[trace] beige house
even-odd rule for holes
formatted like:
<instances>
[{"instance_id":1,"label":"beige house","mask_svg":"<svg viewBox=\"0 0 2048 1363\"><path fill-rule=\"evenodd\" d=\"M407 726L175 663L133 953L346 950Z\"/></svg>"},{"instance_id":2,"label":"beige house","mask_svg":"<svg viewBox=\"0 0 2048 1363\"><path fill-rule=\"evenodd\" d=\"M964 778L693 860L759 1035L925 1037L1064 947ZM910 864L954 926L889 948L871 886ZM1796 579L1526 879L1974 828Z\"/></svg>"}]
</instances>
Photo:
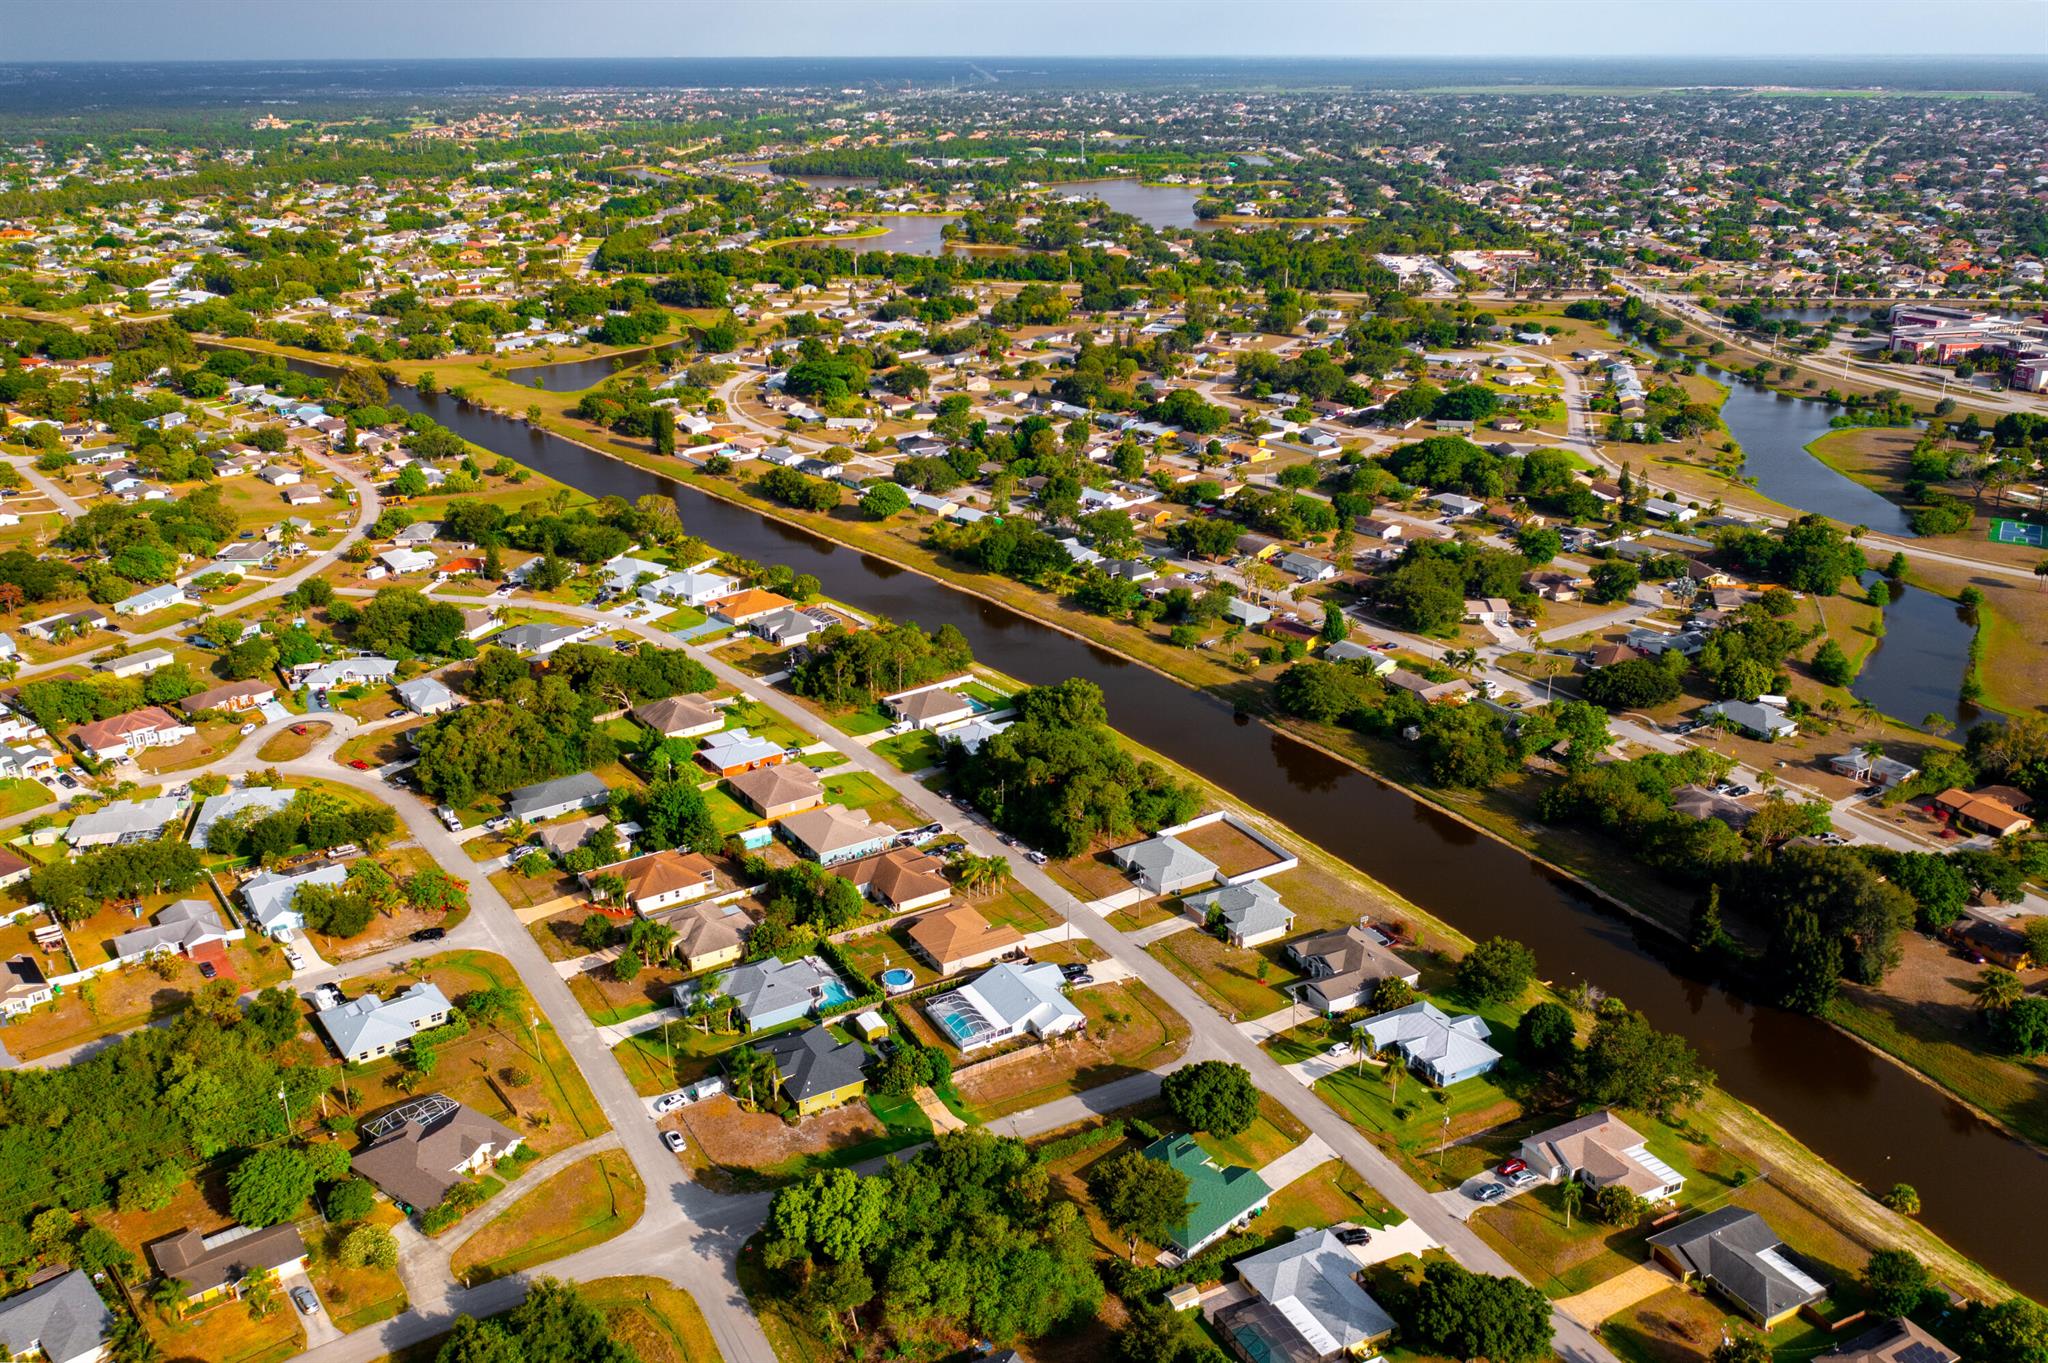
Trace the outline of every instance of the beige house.
<instances>
[{"instance_id":1,"label":"beige house","mask_svg":"<svg viewBox=\"0 0 2048 1363\"><path fill-rule=\"evenodd\" d=\"M1019 948L1023 942L1023 934L1010 924L990 925L979 911L967 905L958 905L926 914L911 924L907 934L914 950L943 975L951 975L988 964Z\"/></svg>"},{"instance_id":2,"label":"beige house","mask_svg":"<svg viewBox=\"0 0 2048 1363\"><path fill-rule=\"evenodd\" d=\"M1596 1189L1618 1184L1652 1202L1675 1198L1685 1182L1684 1175L1649 1152L1644 1138L1611 1112L1601 1110L1528 1137L1523 1142L1519 1153L1530 1169L1554 1183L1574 1178Z\"/></svg>"}]
</instances>

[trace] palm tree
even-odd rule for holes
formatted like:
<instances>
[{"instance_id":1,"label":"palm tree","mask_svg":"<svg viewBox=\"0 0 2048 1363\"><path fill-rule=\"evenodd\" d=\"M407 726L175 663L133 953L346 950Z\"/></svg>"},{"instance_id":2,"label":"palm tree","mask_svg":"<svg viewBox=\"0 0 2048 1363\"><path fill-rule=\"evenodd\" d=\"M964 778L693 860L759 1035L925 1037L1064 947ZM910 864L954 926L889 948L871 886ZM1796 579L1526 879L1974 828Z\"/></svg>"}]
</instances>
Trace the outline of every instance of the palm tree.
<instances>
[{"instance_id":1,"label":"palm tree","mask_svg":"<svg viewBox=\"0 0 2048 1363\"><path fill-rule=\"evenodd\" d=\"M1937 737L1943 737L1954 730L1955 726L1954 722L1946 716L1938 712L1929 712L1922 720L1921 727L1929 733Z\"/></svg>"},{"instance_id":2,"label":"palm tree","mask_svg":"<svg viewBox=\"0 0 2048 1363\"><path fill-rule=\"evenodd\" d=\"M1853 708L1860 728L1876 724L1880 717L1878 707L1868 697L1856 697Z\"/></svg>"},{"instance_id":3,"label":"palm tree","mask_svg":"<svg viewBox=\"0 0 2048 1363\"><path fill-rule=\"evenodd\" d=\"M1385 1062L1385 1076L1388 1083L1390 1104L1397 1102L1399 1086L1407 1071L1405 1063L1398 1055L1389 1055Z\"/></svg>"},{"instance_id":4,"label":"palm tree","mask_svg":"<svg viewBox=\"0 0 2048 1363\"><path fill-rule=\"evenodd\" d=\"M999 855L986 857L969 854L961 857L954 864L956 879L963 893L974 895L992 891L1011 878L1012 872L1007 858Z\"/></svg>"},{"instance_id":5,"label":"palm tree","mask_svg":"<svg viewBox=\"0 0 2048 1363\"><path fill-rule=\"evenodd\" d=\"M150 1289L149 1298L152 1304L167 1318L180 1309L190 1296L190 1283L175 1277L165 1277L156 1281Z\"/></svg>"},{"instance_id":6,"label":"palm tree","mask_svg":"<svg viewBox=\"0 0 2048 1363\"><path fill-rule=\"evenodd\" d=\"M124 1313L118 1317L110 1338L110 1357L117 1363L159 1363L161 1352L154 1338L137 1317Z\"/></svg>"},{"instance_id":7,"label":"palm tree","mask_svg":"<svg viewBox=\"0 0 2048 1363\"><path fill-rule=\"evenodd\" d=\"M2024 987L2020 979L2014 972L1998 966L1986 966L1982 971L1975 986L1976 1007L1987 1012L2002 1012L2020 999L2024 993Z\"/></svg>"},{"instance_id":8,"label":"palm tree","mask_svg":"<svg viewBox=\"0 0 2048 1363\"><path fill-rule=\"evenodd\" d=\"M1574 1178L1564 1183L1560 1189L1560 1196L1565 1212L1567 1230L1571 1227L1574 1217L1578 1214L1584 1199L1584 1185Z\"/></svg>"},{"instance_id":9,"label":"palm tree","mask_svg":"<svg viewBox=\"0 0 2048 1363\"><path fill-rule=\"evenodd\" d=\"M1478 665L1481 653L1475 648L1467 647L1445 651L1442 660L1444 665L1455 672L1468 673Z\"/></svg>"}]
</instances>

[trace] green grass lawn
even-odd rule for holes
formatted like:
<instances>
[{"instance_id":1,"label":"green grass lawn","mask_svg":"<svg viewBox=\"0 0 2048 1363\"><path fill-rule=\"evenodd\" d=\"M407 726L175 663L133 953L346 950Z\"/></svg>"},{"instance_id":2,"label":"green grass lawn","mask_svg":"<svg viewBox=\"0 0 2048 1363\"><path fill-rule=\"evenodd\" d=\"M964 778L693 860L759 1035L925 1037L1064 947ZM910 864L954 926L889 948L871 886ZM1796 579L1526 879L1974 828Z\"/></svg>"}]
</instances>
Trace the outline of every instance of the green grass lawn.
<instances>
[{"instance_id":1,"label":"green grass lawn","mask_svg":"<svg viewBox=\"0 0 2048 1363\"><path fill-rule=\"evenodd\" d=\"M924 730L914 730L883 740L872 745L872 750L903 772L915 772L940 765L944 745L934 734Z\"/></svg>"},{"instance_id":2,"label":"green grass lawn","mask_svg":"<svg viewBox=\"0 0 2048 1363\"><path fill-rule=\"evenodd\" d=\"M848 808L866 811L872 819L899 827L910 827L925 821L877 776L859 771L849 771L839 774L825 776L822 782L827 800Z\"/></svg>"},{"instance_id":3,"label":"green grass lawn","mask_svg":"<svg viewBox=\"0 0 2048 1363\"><path fill-rule=\"evenodd\" d=\"M704 801L719 835L725 836L753 826L761 821L759 816L736 800L721 787L715 786L703 792Z\"/></svg>"},{"instance_id":4,"label":"green grass lawn","mask_svg":"<svg viewBox=\"0 0 2048 1363\"><path fill-rule=\"evenodd\" d=\"M528 1193L456 1250L451 1266L460 1279L471 1284L489 1281L566 1255L617 1236L639 1219L645 1205L645 1188L624 1152L608 1150L570 1165Z\"/></svg>"},{"instance_id":5,"label":"green grass lawn","mask_svg":"<svg viewBox=\"0 0 2048 1363\"><path fill-rule=\"evenodd\" d=\"M894 722L894 718L877 704L871 704L862 708L826 714L826 718L836 728L849 735L858 737L884 730Z\"/></svg>"},{"instance_id":6,"label":"green grass lawn","mask_svg":"<svg viewBox=\"0 0 2048 1363\"><path fill-rule=\"evenodd\" d=\"M1198 1135L1197 1140L1216 1162L1223 1165L1234 1164L1257 1170L1277 1159L1309 1137L1308 1128L1270 1096L1261 1094L1258 1115L1246 1130L1229 1137L1220 1137L1208 1132Z\"/></svg>"},{"instance_id":7,"label":"green grass lawn","mask_svg":"<svg viewBox=\"0 0 2048 1363\"><path fill-rule=\"evenodd\" d=\"M51 802L54 798L42 784L36 781L24 779L11 779L0 782L0 818L21 814Z\"/></svg>"},{"instance_id":8,"label":"green grass lawn","mask_svg":"<svg viewBox=\"0 0 2048 1363\"><path fill-rule=\"evenodd\" d=\"M727 708L727 729L745 727L752 733L784 747L795 746L806 746L815 741L815 737L799 728L776 712L756 702L741 700Z\"/></svg>"},{"instance_id":9,"label":"green grass lawn","mask_svg":"<svg viewBox=\"0 0 2048 1363\"><path fill-rule=\"evenodd\" d=\"M1282 987L1300 978L1300 974L1285 963L1278 943L1255 949L1235 947L1198 928L1167 935L1146 949L1226 1012L1242 1020L1262 1017L1289 1006L1291 1000Z\"/></svg>"},{"instance_id":10,"label":"green grass lawn","mask_svg":"<svg viewBox=\"0 0 2048 1363\"><path fill-rule=\"evenodd\" d=\"M1404 1219L1387 1207L1376 1191L1355 1170L1340 1164L1335 1175L1319 1170L1273 1193L1266 1213L1254 1225L1254 1230L1272 1235L1276 1241L1291 1237L1299 1229L1327 1226L1348 1221L1377 1229Z\"/></svg>"}]
</instances>

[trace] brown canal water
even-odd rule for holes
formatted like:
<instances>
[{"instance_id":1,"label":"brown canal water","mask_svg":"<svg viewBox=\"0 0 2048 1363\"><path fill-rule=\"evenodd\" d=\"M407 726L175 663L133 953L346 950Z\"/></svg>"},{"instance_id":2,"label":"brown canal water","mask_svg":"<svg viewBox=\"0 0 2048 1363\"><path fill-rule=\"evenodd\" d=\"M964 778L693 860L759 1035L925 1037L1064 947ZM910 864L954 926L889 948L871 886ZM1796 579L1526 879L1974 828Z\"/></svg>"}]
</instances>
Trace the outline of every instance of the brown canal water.
<instances>
[{"instance_id":1,"label":"brown canal water","mask_svg":"<svg viewBox=\"0 0 2048 1363\"><path fill-rule=\"evenodd\" d=\"M1572 882L1385 783L1134 663L995 604L506 418L395 385L394 400L430 414L465 438L593 496L671 495L690 531L726 552L816 575L830 594L881 616L961 629L980 660L1026 682L1043 684L1080 676L1102 688L1114 726L1188 767L1476 939L1509 935L1535 950L1545 976L1564 988L1582 979L1621 997L1661 1028L1686 1036L1730 1093L1758 1108L1835 1166L1875 1192L1905 1181L1919 1189L1929 1226L2024 1292L2048 1299L2048 1256L2028 1208L2048 1194L2048 1157L2006 1135L1943 1093L1816 1019L1753 1002L1696 968L1681 945L1611 908Z\"/></svg>"}]
</instances>

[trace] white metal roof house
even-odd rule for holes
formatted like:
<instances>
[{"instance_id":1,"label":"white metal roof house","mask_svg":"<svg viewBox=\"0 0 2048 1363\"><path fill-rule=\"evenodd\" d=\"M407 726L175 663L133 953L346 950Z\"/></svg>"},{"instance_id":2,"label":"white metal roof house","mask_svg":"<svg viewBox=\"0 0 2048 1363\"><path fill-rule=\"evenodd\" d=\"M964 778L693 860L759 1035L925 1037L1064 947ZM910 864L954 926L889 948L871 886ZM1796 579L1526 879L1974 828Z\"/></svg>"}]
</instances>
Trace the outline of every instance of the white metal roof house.
<instances>
[{"instance_id":1,"label":"white metal roof house","mask_svg":"<svg viewBox=\"0 0 2048 1363\"><path fill-rule=\"evenodd\" d=\"M962 1052L972 1052L1027 1034L1048 1038L1083 1027L1086 1017L1063 993L1064 978L1057 964L1044 963L998 964L964 986L928 999L924 1006L927 1015Z\"/></svg>"},{"instance_id":2,"label":"white metal roof house","mask_svg":"<svg viewBox=\"0 0 2048 1363\"><path fill-rule=\"evenodd\" d=\"M1330 1228L1304 1229L1292 1240L1239 1260L1234 1264L1248 1297L1218 1313L1215 1323L1246 1358L1282 1360L1325 1359L1361 1352L1392 1335L1395 1321L1357 1282L1358 1262Z\"/></svg>"},{"instance_id":3,"label":"white metal roof house","mask_svg":"<svg viewBox=\"0 0 2048 1363\"><path fill-rule=\"evenodd\" d=\"M1775 706L1739 700L1722 700L1705 707L1701 713L1705 718L1724 717L1737 728L1757 738L1771 740L1796 734L1799 725Z\"/></svg>"},{"instance_id":4,"label":"white metal roof house","mask_svg":"<svg viewBox=\"0 0 2048 1363\"><path fill-rule=\"evenodd\" d=\"M1500 1061L1502 1055L1485 1042L1490 1029L1479 1015L1449 1016L1426 999L1357 1023L1355 1029L1365 1035L1374 1051L1390 1048L1398 1052L1412 1069L1437 1088L1488 1072Z\"/></svg>"},{"instance_id":5,"label":"white metal roof house","mask_svg":"<svg viewBox=\"0 0 2048 1363\"><path fill-rule=\"evenodd\" d=\"M182 797L160 796L148 799L119 802L81 816L66 830L65 839L74 848L86 848L151 839L184 814L188 804Z\"/></svg>"},{"instance_id":6,"label":"white metal roof house","mask_svg":"<svg viewBox=\"0 0 2048 1363\"><path fill-rule=\"evenodd\" d=\"M115 603L113 609L116 614L130 616L147 614L183 602L185 594L183 589L174 583L165 583L134 594Z\"/></svg>"},{"instance_id":7,"label":"white metal roof house","mask_svg":"<svg viewBox=\"0 0 2048 1363\"><path fill-rule=\"evenodd\" d=\"M446 1024L451 1006L445 995L432 983L422 981L386 1001L367 993L356 999L316 1013L315 1018L335 1048L348 1062L363 1063L392 1054L409 1045L416 1033Z\"/></svg>"}]
</instances>

